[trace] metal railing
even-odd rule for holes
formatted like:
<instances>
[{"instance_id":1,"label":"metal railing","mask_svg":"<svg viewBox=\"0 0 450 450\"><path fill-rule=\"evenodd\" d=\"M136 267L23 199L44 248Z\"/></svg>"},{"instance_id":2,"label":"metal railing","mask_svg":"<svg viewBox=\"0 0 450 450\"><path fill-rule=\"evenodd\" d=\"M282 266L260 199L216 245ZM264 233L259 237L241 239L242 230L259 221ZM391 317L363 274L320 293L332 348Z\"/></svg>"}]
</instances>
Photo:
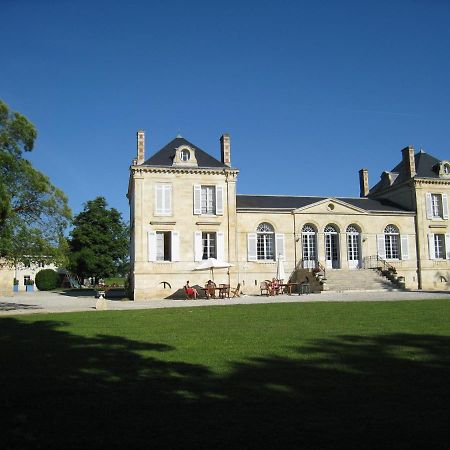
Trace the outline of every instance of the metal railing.
<instances>
[{"instance_id":1,"label":"metal railing","mask_svg":"<svg viewBox=\"0 0 450 450\"><path fill-rule=\"evenodd\" d=\"M371 256L367 256L363 258L363 268L366 269L377 269L381 271L390 271L395 273L397 270L394 266L378 255L373 255Z\"/></svg>"}]
</instances>

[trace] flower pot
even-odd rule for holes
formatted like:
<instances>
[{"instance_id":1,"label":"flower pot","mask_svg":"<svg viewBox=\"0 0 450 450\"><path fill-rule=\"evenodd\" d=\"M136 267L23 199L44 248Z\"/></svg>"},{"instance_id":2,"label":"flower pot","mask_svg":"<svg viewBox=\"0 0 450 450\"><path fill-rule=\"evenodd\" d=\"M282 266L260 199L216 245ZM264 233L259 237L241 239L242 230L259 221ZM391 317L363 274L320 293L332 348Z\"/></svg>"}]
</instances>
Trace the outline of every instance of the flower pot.
<instances>
[{"instance_id":1,"label":"flower pot","mask_svg":"<svg viewBox=\"0 0 450 450\"><path fill-rule=\"evenodd\" d=\"M13 285L13 292L19 292L19 285Z\"/></svg>"},{"instance_id":2,"label":"flower pot","mask_svg":"<svg viewBox=\"0 0 450 450\"><path fill-rule=\"evenodd\" d=\"M34 290L34 286L32 285L26 285L26 292L33 292Z\"/></svg>"}]
</instances>

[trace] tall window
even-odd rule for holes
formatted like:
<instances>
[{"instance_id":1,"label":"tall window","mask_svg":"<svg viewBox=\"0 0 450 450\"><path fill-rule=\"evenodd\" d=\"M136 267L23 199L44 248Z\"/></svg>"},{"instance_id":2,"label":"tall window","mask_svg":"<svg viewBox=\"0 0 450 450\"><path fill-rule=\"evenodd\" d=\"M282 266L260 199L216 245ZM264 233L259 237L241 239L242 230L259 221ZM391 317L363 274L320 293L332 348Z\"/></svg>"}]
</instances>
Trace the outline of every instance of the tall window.
<instances>
[{"instance_id":1,"label":"tall window","mask_svg":"<svg viewBox=\"0 0 450 450\"><path fill-rule=\"evenodd\" d=\"M385 237L385 245L386 259L399 259L400 253L399 236L399 231L397 227L393 225L387 225L384 231Z\"/></svg>"},{"instance_id":2,"label":"tall window","mask_svg":"<svg viewBox=\"0 0 450 450\"><path fill-rule=\"evenodd\" d=\"M203 232L202 235L202 242L203 252L202 259L215 258L217 258L217 254L216 233L214 232Z\"/></svg>"},{"instance_id":3,"label":"tall window","mask_svg":"<svg viewBox=\"0 0 450 450\"><path fill-rule=\"evenodd\" d=\"M163 232L156 232L156 261L171 261L171 231L165 231Z\"/></svg>"},{"instance_id":4,"label":"tall window","mask_svg":"<svg viewBox=\"0 0 450 450\"><path fill-rule=\"evenodd\" d=\"M266 223L261 223L257 228L257 260L274 260L275 237L273 228L270 224Z\"/></svg>"},{"instance_id":5,"label":"tall window","mask_svg":"<svg viewBox=\"0 0 450 450\"><path fill-rule=\"evenodd\" d=\"M216 214L216 194L214 186L201 186L201 214Z\"/></svg>"},{"instance_id":6,"label":"tall window","mask_svg":"<svg viewBox=\"0 0 450 450\"><path fill-rule=\"evenodd\" d=\"M325 239L325 259L328 261L338 261L338 247L337 243L338 233L336 228L332 225L328 225L324 227Z\"/></svg>"},{"instance_id":7,"label":"tall window","mask_svg":"<svg viewBox=\"0 0 450 450\"><path fill-rule=\"evenodd\" d=\"M433 218L442 218L443 216L442 201L442 195L440 194L431 194L431 196L432 214Z\"/></svg>"},{"instance_id":8,"label":"tall window","mask_svg":"<svg viewBox=\"0 0 450 450\"><path fill-rule=\"evenodd\" d=\"M445 239L445 235L443 234L434 234L434 242L435 258L438 259L445 259L446 257Z\"/></svg>"},{"instance_id":9,"label":"tall window","mask_svg":"<svg viewBox=\"0 0 450 450\"><path fill-rule=\"evenodd\" d=\"M155 215L172 215L172 184L155 184Z\"/></svg>"},{"instance_id":10,"label":"tall window","mask_svg":"<svg viewBox=\"0 0 450 450\"><path fill-rule=\"evenodd\" d=\"M309 262L314 262L316 259L316 231L311 225L307 224L303 226L301 233L302 233L302 256L303 260L307 266Z\"/></svg>"},{"instance_id":11,"label":"tall window","mask_svg":"<svg viewBox=\"0 0 450 450\"><path fill-rule=\"evenodd\" d=\"M346 230L347 236L347 243L348 261L355 261L360 259L360 253L359 249L360 243L360 235L359 231L355 225L349 225Z\"/></svg>"}]
</instances>

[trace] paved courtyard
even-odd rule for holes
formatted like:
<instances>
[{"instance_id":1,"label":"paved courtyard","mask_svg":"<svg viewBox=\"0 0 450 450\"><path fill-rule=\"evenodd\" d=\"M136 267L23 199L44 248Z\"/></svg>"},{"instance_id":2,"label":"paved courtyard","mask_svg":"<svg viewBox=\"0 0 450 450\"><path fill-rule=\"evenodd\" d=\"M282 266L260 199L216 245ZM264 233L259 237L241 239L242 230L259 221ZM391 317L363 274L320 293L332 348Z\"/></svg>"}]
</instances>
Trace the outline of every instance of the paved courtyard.
<instances>
[{"instance_id":1,"label":"paved courtyard","mask_svg":"<svg viewBox=\"0 0 450 450\"><path fill-rule=\"evenodd\" d=\"M261 296L243 296L235 299L187 300L173 300L165 299L141 301L137 302L125 300L106 300L107 310L132 310L177 307L190 307L212 305L257 304L263 303L316 302L371 301L420 300L443 298L450 300L450 292L400 291L387 292L383 291L350 292L327 292L305 295L281 295L273 297ZM49 313L83 311L96 311L96 299L92 296L70 296L64 293L46 292L37 292L29 293L23 292L0 298L0 315L7 315L41 313Z\"/></svg>"}]
</instances>

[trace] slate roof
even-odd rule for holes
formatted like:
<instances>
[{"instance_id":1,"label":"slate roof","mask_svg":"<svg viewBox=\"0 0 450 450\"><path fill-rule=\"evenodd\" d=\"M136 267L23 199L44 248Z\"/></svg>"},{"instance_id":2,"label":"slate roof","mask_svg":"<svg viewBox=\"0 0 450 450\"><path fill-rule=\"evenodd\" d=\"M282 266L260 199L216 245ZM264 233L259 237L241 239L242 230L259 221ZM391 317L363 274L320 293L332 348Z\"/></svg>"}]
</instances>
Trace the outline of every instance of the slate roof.
<instances>
[{"instance_id":1,"label":"slate roof","mask_svg":"<svg viewBox=\"0 0 450 450\"><path fill-rule=\"evenodd\" d=\"M237 209L295 209L307 206L319 202L328 198L333 199L332 197L286 196L264 195L237 195ZM391 202L386 200L377 200L357 197L355 198L340 198L336 197L336 200L349 204L369 212L377 211L381 212L413 212Z\"/></svg>"},{"instance_id":2,"label":"slate roof","mask_svg":"<svg viewBox=\"0 0 450 450\"><path fill-rule=\"evenodd\" d=\"M432 169L437 164L441 162L441 161L425 152L422 150L414 155L415 160L416 176L414 177L423 178L439 178L439 173ZM391 186L399 184L409 179L409 176L403 160L395 167L390 172L397 174ZM370 194L373 194L379 191L383 190L383 184L381 180L370 189Z\"/></svg>"},{"instance_id":3,"label":"slate roof","mask_svg":"<svg viewBox=\"0 0 450 450\"><path fill-rule=\"evenodd\" d=\"M161 149L143 163L143 165L152 166L172 167L173 159L175 155L175 149L182 145L187 145L195 149L195 155L198 163L198 167L203 168L230 168L198 147L182 137L176 137Z\"/></svg>"}]
</instances>

